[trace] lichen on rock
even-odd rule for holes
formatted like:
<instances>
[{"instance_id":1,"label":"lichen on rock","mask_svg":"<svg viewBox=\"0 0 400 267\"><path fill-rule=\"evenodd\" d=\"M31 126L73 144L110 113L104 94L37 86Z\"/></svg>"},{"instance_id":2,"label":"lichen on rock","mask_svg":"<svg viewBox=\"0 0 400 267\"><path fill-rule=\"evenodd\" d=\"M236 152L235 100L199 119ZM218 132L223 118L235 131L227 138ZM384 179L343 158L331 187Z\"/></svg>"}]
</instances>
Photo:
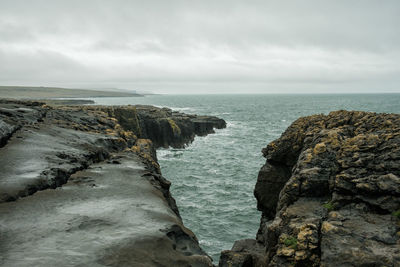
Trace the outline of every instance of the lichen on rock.
<instances>
[{"instance_id":1,"label":"lichen on rock","mask_svg":"<svg viewBox=\"0 0 400 267\"><path fill-rule=\"evenodd\" d=\"M178 136L181 135L181 130L178 125L177 125L173 119L167 119L173 131L174 135Z\"/></svg>"},{"instance_id":2,"label":"lichen on rock","mask_svg":"<svg viewBox=\"0 0 400 267\"><path fill-rule=\"evenodd\" d=\"M352 111L336 111L326 115L316 115L300 118L291 124L280 138L270 143L263 151L267 161L260 171L254 193L257 199L258 209L262 211L261 225L257 235L256 242L264 247L265 260L249 266L400 266L400 223L396 215L400 207L400 115ZM245 251L255 259L261 258L259 252ZM219 266L226 266L223 259Z\"/></svg>"}]
</instances>

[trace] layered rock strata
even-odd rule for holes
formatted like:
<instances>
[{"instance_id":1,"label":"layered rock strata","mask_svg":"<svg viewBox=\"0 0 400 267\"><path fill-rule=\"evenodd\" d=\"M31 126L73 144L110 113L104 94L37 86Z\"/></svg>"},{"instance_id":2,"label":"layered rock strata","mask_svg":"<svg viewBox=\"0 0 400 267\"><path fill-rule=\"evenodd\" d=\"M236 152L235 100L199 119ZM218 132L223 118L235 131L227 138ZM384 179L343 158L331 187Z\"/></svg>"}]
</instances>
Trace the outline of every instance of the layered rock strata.
<instances>
[{"instance_id":1,"label":"layered rock strata","mask_svg":"<svg viewBox=\"0 0 400 267\"><path fill-rule=\"evenodd\" d=\"M166 147L170 146L177 147L182 147L186 144L191 142L195 135L203 136L214 132L214 128L220 129L226 127L225 121L216 117L208 116L191 115L173 111L167 108L157 108L150 106L136 106L139 122L142 130L140 133L142 138L152 139L156 147Z\"/></svg>"},{"instance_id":2,"label":"layered rock strata","mask_svg":"<svg viewBox=\"0 0 400 267\"><path fill-rule=\"evenodd\" d=\"M262 213L260 227L255 240L238 241L231 250L222 252L219 266L400 266L400 115L359 112L338 111L325 115L315 115L298 119L276 140L263 149L263 153L267 160L259 173L254 193L258 203L258 208Z\"/></svg>"},{"instance_id":3,"label":"layered rock strata","mask_svg":"<svg viewBox=\"0 0 400 267\"><path fill-rule=\"evenodd\" d=\"M176 204L169 191L170 182L163 177L156 159L155 148L161 146L181 147L193 140L198 123L208 125L202 134L213 132L213 127L220 128L226 126L224 121L214 117L188 116L165 109L129 106L114 107L98 106L70 106L52 107L39 102L0 100L0 266L212 266L210 259L199 246L195 235L182 224ZM159 134L151 135L153 129L159 129Z\"/></svg>"}]
</instances>

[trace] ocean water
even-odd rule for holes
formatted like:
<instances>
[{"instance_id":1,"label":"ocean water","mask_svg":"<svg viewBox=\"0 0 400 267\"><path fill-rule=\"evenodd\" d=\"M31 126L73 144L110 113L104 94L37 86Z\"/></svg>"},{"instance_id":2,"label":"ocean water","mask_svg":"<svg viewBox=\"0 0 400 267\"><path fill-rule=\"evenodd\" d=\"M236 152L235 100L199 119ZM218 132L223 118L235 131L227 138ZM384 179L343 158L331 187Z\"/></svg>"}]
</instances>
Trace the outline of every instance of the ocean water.
<instances>
[{"instance_id":1,"label":"ocean water","mask_svg":"<svg viewBox=\"0 0 400 267\"><path fill-rule=\"evenodd\" d=\"M197 137L194 142L184 149L159 149L157 154L163 175L172 182L171 191L176 200L185 225L196 234L202 247L217 263L220 251L230 249L236 239L254 238L259 226L260 214L257 210L253 191L259 169L265 162L260 150L277 137L295 120L301 116L322 113L326 114L332 111L341 109L391 113L400 113L400 94L377 94L347 95L189 95L157 95L140 98L101 98L93 99L100 104L116 105L131 104L146 104L169 107L180 112L219 116L227 121L227 128L205 137Z\"/></svg>"}]
</instances>

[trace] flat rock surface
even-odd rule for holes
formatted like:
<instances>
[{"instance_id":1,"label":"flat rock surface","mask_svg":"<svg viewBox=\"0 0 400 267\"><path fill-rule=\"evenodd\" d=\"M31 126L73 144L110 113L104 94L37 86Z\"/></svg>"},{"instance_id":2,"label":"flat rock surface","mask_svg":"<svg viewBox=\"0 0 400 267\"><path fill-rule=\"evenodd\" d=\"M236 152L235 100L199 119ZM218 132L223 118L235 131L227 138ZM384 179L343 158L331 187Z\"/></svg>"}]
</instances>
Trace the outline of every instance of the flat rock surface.
<instances>
[{"instance_id":1,"label":"flat rock surface","mask_svg":"<svg viewBox=\"0 0 400 267\"><path fill-rule=\"evenodd\" d=\"M192 114L188 120L183 113L173 117L171 110L151 107L141 108L139 113L134 106L109 107L105 106L50 106L37 101L0 100L0 266L193 266L212 266L211 259L200 247L196 236L183 225L174 199L169 192L170 182L162 177L152 140L158 145L183 146L192 140L197 132L191 120L198 117ZM210 133L223 121L204 117L202 123L207 125L201 132ZM154 129L158 135L148 136Z\"/></svg>"},{"instance_id":2,"label":"flat rock surface","mask_svg":"<svg viewBox=\"0 0 400 267\"><path fill-rule=\"evenodd\" d=\"M38 128L27 128L22 130L13 138L9 141L8 145L0 149L0 166L2 166L0 174L0 202L15 199L19 197L28 195L38 190L50 187L57 187L65 182L68 174L83 168L95 159L97 153L97 160L103 159L102 153L107 154L106 150L102 148L101 144L111 143L115 138L102 135L75 131L70 129L64 129L49 125L45 125Z\"/></svg>"},{"instance_id":3,"label":"flat rock surface","mask_svg":"<svg viewBox=\"0 0 400 267\"><path fill-rule=\"evenodd\" d=\"M78 172L71 176L67 184L54 190L48 189L13 202L0 204L0 252L0 265L5 266L178 266L187 264L188 260L173 247L178 243L166 235L174 225L178 225L184 229L181 223L162 196L161 192L152 185L144 174L147 172L144 165L136 155L130 153L119 156L117 164L105 162L93 165L87 170ZM191 256L190 263L207 264L207 257ZM200 252L199 248L187 247L185 253L189 255ZM144 254L136 257L135 250L139 250ZM145 244L146 250L141 250Z\"/></svg>"}]
</instances>

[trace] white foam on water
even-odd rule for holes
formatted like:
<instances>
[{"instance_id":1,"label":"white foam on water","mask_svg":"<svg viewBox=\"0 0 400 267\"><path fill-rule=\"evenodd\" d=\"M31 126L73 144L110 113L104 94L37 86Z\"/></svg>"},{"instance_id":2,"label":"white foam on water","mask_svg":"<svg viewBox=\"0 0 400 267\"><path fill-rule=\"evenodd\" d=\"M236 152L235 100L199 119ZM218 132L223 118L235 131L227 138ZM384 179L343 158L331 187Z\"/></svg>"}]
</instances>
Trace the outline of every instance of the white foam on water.
<instances>
[{"instance_id":1,"label":"white foam on water","mask_svg":"<svg viewBox=\"0 0 400 267\"><path fill-rule=\"evenodd\" d=\"M183 112L195 112L196 110L195 108L189 107L169 107L169 106L167 107L174 111Z\"/></svg>"}]
</instances>

